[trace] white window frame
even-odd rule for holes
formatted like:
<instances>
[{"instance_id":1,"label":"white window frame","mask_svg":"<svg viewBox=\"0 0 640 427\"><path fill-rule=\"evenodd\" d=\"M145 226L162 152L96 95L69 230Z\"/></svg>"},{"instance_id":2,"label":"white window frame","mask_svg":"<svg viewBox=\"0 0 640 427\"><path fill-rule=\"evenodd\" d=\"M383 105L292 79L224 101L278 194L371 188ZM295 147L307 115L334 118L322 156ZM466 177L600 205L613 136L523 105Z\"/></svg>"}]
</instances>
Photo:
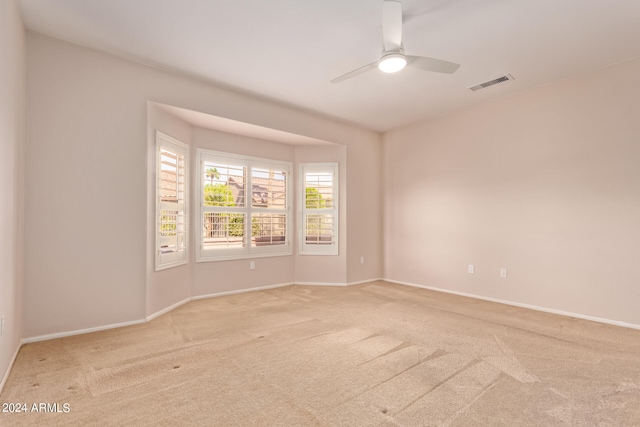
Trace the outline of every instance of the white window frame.
<instances>
[{"instance_id":1,"label":"white window frame","mask_svg":"<svg viewBox=\"0 0 640 427\"><path fill-rule=\"evenodd\" d=\"M198 164L196 175L198 206L198 217L196 257L196 262L204 262L292 255L292 247L293 217L292 213L293 199L293 193L291 189L293 177L291 162L254 157L204 149L196 149ZM210 162L245 167L247 172L245 184L245 207L227 207L221 208L205 206L204 201L205 173L205 166L206 161ZM204 241L204 228L205 213L222 211L245 213L244 247L217 248L205 248ZM286 172L286 208L268 208L252 206L252 168L282 171ZM260 213L284 214L286 218L285 235L285 240L283 244L268 246L252 246L251 241L252 214Z\"/></svg>"},{"instance_id":2,"label":"white window frame","mask_svg":"<svg viewBox=\"0 0 640 427\"><path fill-rule=\"evenodd\" d=\"M188 260L189 218L189 184L188 180L189 174L189 146L176 139L164 134L160 131L156 131L156 193L155 197L156 201L155 222L155 271L158 271L186 264ZM163 149L183 157L184 167L182 173L182 187L180 190L180 181L177 185L177 194L183 193L184 197L176 202L161 201L161 162L162 158L161 153ZM162 243L161 233L162 219L162 210L174 210L180 212L177 216L178 218L182 217L182 228L184 229L179 232L183 234L182 245L178 244L178 248L173 251L163 251L161 247ZM177 175L179 180L180 173L179 169Z\"/></svg>"},{"instance_id":3,"label":"white window frame","mask_svg":"<svg viewBox=\"0 0 640 427\"><path fill-rule=\"evenodd\" d=\"M324 163L301 163L299 177L300 190L299 195L299 224L298 228L299 240L299 255L326 255L330 256L339 255L339 163L335 162L326 162ZM312 209L306 207L306 178L307 174L318 174L316 173L328 174L332 174L332 208ZM315 214L328 215L332 215L333 231L333 241L329 244L308 244L306 236L306 216Z\"/></svg>"}]
</instances>

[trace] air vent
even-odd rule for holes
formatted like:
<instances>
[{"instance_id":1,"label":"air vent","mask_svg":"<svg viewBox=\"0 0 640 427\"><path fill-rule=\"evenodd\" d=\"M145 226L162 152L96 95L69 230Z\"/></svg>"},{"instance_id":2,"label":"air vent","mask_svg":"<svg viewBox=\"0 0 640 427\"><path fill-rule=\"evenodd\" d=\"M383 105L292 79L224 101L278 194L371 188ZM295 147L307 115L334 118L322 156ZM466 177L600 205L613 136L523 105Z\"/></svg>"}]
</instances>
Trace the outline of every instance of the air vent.
<instances>
[{"instance_id":1,"label":"air vent","mask_svg":"<svg viewBox=\"0 0 640 427\"><path fill-rule=\"evenodd\" d=\"M511 74L507 74L505 75L497 78L480 84L469 87L470 90L475 91L489 87L506 81L513 80L514 80L513 76L509 75Z\"/></svg>"}]
</instances>

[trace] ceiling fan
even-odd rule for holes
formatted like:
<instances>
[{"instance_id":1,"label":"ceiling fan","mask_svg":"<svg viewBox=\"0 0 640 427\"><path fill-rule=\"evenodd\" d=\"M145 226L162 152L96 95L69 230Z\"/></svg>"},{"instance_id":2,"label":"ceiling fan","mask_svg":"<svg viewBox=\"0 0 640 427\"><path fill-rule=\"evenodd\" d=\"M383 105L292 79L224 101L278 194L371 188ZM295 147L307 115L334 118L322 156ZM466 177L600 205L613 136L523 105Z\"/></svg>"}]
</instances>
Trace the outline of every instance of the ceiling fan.
<instances>
[{"instance_id":1,"label":"ceiling fan","mask_svg":"<svg viewBox=\"0 0 640 427\"><path fill-rule=\"evenodd\" d=\"M378 67L382 72L389 73L394 73L400 71L407 65L413 67L429 71L449 74L454 73L461 65L433 58L419 56L405 55L402 43L402 9L401 2L397 0L383 0L383 6L382 28L383 30L383 51L379 59L375 62L371 63L331 80L331 83L338 83L361 74L371 69Z\"/></svg>"}]
</instances>

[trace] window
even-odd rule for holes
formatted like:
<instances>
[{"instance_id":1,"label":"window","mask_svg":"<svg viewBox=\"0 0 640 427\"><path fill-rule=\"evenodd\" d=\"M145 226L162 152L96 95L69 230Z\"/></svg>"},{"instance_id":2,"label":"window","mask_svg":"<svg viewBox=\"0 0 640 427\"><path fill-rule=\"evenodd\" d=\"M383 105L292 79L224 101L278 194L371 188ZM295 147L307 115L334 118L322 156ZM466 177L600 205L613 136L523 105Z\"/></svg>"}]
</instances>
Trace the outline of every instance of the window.
<instances>
[{"instance_id":1,"label":"window","mask_svg":"<svg viewBox=\"0 0 640 427\"><path fill-rule=\"evenodd\" d=\"M186 210L187 196L187 145L157 131L156 136L157 155L156 174L156 247L155 267L156 271L187 263L187 214Z\"/></svg>"},{"instance_id":2,"label":"window","mask_svg":"<svg viewBox=\"0 0 640 427\"><path fill-rule=\"evenodd\" d=\"M199 175L200 221L201 227L200 240L196 261L210 261L269 256L291 255L291 214L290 189L291 167L290 163L204 150L198 150L200 165Z\"/></svg>"},{"instance_id":3,"label":"window","mask_svg":"<svg viewBox=\"0 0 640 427\"><path fill-rule=\"evenodd\" d=\"M307 163L301 165L302 192L301 197L302 214L300 222L301 228L300 255L338 255L338 163Z\"/></svg>"}]
</instances>

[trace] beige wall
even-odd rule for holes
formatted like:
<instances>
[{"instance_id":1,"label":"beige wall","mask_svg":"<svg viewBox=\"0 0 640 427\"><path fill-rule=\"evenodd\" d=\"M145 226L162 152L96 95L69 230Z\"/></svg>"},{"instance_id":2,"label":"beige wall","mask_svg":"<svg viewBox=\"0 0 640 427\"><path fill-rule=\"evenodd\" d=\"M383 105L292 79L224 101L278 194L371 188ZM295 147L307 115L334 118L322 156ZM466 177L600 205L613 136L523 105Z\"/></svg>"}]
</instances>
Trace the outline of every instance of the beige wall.
<instances>
[{"instance_id":1,"label":"beige wall","mask_svg":"<svg viewBox=\"0 0 640 427\"><path fill-rule=\"evenodd\" d=\"M352 158L375 159L381 149L381 140L378 134L305 112L165 72L34 33L27 33L27 112L29 119L26 144L25 209L25 236L24 337L32 337L137 321L181 300L186 290L170 288L174 273L155 274L150 271L149 244L149 148L148 101L166 104L347 146ZM225 266L227 272L236 274L242 286L259 287L294 279L292 273L279 273L292 262L284 257L270 261L266 270L275 274L262 277L254 273L260 271L263 260L257 260L257 271L249 271L245 261L234 261ZM214 263L200 266L191 265L192 296L236 290L238 286L215 270ZM382 197L363 198L370 184L354 180L355 184L347 184L349 194L358 194L349 206L362 203L361 210L380 211ZM377 251L381 250L382 237L348 231L348 237ZM347 275L357 281L380 277L376 270L355 270ZM369 165L360 163L346 174L369 173ZM197 144L203 140L203 133L193 130L192 139ZM347 215L347 222L357 220ZM348 267L354 260L344 260Z\"/></svg>"},{"instance_id":2,"label":"beige wall","mask_svg":"<svg viewBox=\"0 0 640 427\"><path fill-rule=\"evenodd\" d=\"M347 283L356 283L373 278L382 278L383 260L382 232L383 228L383 210L377 207L382 204L383 190L382 149L373 150L370 143L362 139L355 139L346 148L347 152L348 166L346 173L346 179L348 198L347 221L349 225L346 236L347 252ZM360 263L363 257L364 263Z\"/></svg>"},{"instance_id":3,"label":"beige wall","mask_svg":"<svg viewBox=\"0 0 640 427\"><path fill-rule=\"evenodd\" d=\"M22 317L21 285L22 279L21 267L22 257L22 211L21 180L24 137L25 69L25 43L24 29L14 0L0 1L0 195L0 315L5 317L5 329L0 339L0 391L8 368L20 344Z\"/></svg>"},{"instance_id":4,"label":"beige wall","mask_svg":"<svg viewBox=\"0 0 640 427\"><path fill-rule=\"evenodd\" d=\"M640 60L634 60L591 73L560 81L514 96L392 132L384 135L385 227L385 276L389 279L631 324L640 325L640 270L637 266L640 249ZM498 270L507 267L509 277L501 280ZM475 264L476 274L467 274L467 264Z\"/></svg>"},{"instance_id":5,"label":"beige wall","mask_svg":"<svg viewBox=\"0 0 640 427\"><path fill-rule=\"evenodd\" d=\"M147 104L141 92L154 82L141 73L135 65L52 39L27 32L27 125L25 188L25 280L24 287L25 337L90 328L143 319L145 312L146 235L147 181Z\"/></svg>"}]
</instances>

